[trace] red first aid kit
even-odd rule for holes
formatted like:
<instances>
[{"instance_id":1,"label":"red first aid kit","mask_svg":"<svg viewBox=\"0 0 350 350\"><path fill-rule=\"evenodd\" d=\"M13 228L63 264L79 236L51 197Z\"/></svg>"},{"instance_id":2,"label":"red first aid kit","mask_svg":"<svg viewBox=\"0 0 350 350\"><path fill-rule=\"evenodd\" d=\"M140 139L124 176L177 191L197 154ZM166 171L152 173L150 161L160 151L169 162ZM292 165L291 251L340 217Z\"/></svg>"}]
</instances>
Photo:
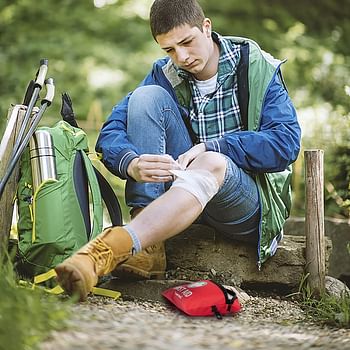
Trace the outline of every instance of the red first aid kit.
<instances>
[{"instance_id":1,"label":"red first aid kit","mask_svg":"<svg viewBox=\"0 0 350 350\"><path fill-rule=\"evenodd\" d=\"M218 319L221 319L223 315L234 314L242 309L235 292L211 280L202 280L200 281L181 285L170 288L162 292L163 297L173 304L179 309L190 316L211 316L215 315Z\"/></svg>"}]
</instances>

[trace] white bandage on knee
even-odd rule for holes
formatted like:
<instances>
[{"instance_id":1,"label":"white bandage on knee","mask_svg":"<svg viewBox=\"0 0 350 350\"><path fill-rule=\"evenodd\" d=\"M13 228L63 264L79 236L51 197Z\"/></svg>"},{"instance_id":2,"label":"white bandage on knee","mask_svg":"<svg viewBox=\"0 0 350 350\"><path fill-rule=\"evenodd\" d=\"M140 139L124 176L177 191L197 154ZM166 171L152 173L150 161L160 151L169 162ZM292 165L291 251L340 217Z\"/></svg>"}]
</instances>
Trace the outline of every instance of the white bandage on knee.
<instances>
[{"instance_id":1,"label":"white bandage on knee","mask_svg":"<svg viewBox=\"0 0 350 350\"><path fill-rule=\"evenodd\" d=\"M179 187L185 190L193 195L197 198L201 205L203 209L210 200L217 192L219 188L218 182L216 178L212 173L207 170L194 169L192 170L172 170L171 172L176 176L176 180L173 182L172 187Z\"/></svg>"}]
</instances>

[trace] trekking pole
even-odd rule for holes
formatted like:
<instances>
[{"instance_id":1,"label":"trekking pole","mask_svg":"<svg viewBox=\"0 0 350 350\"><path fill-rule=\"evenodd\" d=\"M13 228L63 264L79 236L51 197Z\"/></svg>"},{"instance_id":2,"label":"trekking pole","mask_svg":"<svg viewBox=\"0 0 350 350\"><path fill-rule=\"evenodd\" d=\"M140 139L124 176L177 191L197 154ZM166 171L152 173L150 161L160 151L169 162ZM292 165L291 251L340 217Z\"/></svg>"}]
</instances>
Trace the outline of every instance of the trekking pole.
<instances>
[{"instance_id":1,"label":"trekking pole","mask_svg":"<svg viewBox=\"0 0 350 350\"><path fill-rule=\"evenodd\" d=\"M11 159L6 172L0 183L0 199L2 195L7 182L13 171L17 162L22 154L25 148L28 144L31 137L34 134L35 130L39 123L47 107L50 106L54 97L55 89L54 83L52 78L48 78L45 82L47 93L45 97L41 102L41 106L39 110L36 114L32 119L33 120L26 135Z\"/></svg>"},{"instance_id":2,"label":"trekking pole","mask_svg":"<svg viewBox=\"0 0 350 350\"><path fill-rule=\"evenodd\" d=\"M27 87L23 101L23 105L28 107L32 95L34 90L35 82L34 80L31 80L28 85Z\"/></svg>"},{"instance_id":3,"label":"trekking pole","mask_svg":"<svg viewBox=\"0 0 350 350\"><path fill-rule=\"evenodd\" d=\"M48 60L43 58L40 62L40 66L38 72L37 70L36 78L35 82L29 84L24 100L24 103L27 104L28 102L28 106L24 116L23 121L19 130L18 135L13 148L13 156L16 153L18 148L19 148L29 123L31 114L35 104L38 98L40 90L41 90L44 83L48 68ZM29 97L31 92L31 99Z\"/></svg>"}]
</instances>

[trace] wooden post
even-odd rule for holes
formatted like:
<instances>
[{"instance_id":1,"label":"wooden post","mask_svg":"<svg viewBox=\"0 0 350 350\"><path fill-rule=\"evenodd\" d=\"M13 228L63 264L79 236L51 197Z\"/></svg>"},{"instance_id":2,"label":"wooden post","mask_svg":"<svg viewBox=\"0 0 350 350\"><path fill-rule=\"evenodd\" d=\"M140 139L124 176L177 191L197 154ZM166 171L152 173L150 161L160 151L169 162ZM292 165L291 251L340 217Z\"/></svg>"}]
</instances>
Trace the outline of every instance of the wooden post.
<instances>
[{"instance_id":1,"label":"wooden post","mask_svg":"<svg viewBox=\"0 0 350 350\"><path fill-rule=\"evenodd\" d=\"M0 177L2 178L6 171L13 149L16 138L25 113L25 106L20 105L17 105L10 107L7 119L7 125L0 144ZM19 166L18 163L7 183L1 198L0 199L0 254L2 253L2 249L7 246L10 231L12 222L14 199L17 187L17 182Z\"/></svg>"},{"instance_id":2,"label":"wooden post","mask_svg":"<svg viewBox=\"0 0 350 350\"><path fill-rule=\"evenodd\" d=\"M314 296L319 297L325 292L325 248L324 225L324 186L323 163L323 158L324 154L323 150L307 150L304 152L305 166L305 198L306 202L305 223L306 247L306 271L308 274L308 284Z\"/></svg>"}]
</instances>

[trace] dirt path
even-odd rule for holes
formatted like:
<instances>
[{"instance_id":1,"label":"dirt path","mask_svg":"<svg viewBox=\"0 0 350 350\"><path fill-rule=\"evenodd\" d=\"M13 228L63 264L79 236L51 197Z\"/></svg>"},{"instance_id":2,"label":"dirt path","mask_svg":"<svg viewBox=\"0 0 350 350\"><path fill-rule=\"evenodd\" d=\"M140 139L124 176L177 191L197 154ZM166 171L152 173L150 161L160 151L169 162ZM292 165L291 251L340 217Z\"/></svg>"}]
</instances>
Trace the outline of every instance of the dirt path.
<instances>
[{"instance_id":1,"label":"dirt path","mask_svg":"<svg viewBox=\"0 0 350 350\"><path fill-rule=\"evenodd\" d=\"M304 349L345 350L350 349L350 329L334 329L319 326L308 321L304 312L295 302L267 297L251 297L240 314L226 317L221 321L214 318L190 318L162 303L152 302L114 300L98 297L90 297L87 302L79 304L73 306L73 315L67 330L60 332L53 332L48 340L40 346L40 350L92 349L97 350L112 349L173 350L202 350L206 349L219 350L233 349L256 350L264 349L275 350Z\"/></svg>"}]
</instances>

